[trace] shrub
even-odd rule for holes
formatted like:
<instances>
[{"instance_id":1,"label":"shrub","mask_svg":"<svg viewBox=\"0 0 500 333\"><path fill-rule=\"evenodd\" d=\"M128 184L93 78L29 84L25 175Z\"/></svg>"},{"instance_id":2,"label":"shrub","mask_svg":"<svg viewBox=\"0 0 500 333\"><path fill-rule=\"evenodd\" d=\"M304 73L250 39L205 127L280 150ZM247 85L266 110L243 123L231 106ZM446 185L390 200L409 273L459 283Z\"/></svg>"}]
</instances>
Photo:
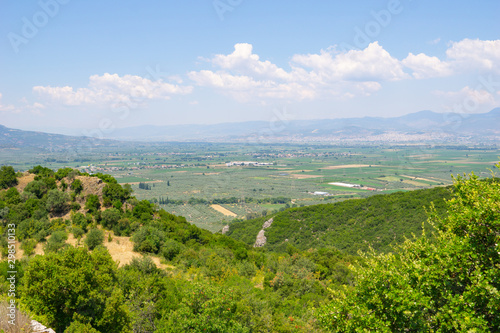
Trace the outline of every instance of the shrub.
<instances>
[{"instance_id":1,"label":"shrub","mask_svg":"<svg viewBox=\"0 0 500 333\"><path fill-rule=\"evenodd\" d=\"M100 245L103 245L104 241L104 233L102 230L98 229L91 229L88 233L86 239L85 238L85 243L91 251Z\"/></svg>"}]
</instances>

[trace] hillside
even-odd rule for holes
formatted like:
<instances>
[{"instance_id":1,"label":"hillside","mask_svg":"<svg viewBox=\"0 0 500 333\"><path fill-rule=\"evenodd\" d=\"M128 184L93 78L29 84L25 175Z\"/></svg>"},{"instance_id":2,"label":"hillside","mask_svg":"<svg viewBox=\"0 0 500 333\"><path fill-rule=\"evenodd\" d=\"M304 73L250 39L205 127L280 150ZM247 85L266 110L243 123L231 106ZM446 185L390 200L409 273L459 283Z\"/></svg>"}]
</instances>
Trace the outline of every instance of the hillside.
<instances>
[{"instance_id":1,"label":"hillside","mask_svg":"<svg viewBox=\"0 0 500 333\"><path fill-rule=\"evenodd\" d=\"M98 147L115 146L121 144L117 141L100 139L82 136L71 136L58 134L54 134L35 131L27 131L9 128L2 125L0 125L0 148L26 148L28 147L51 151L64 151L70 149L85 149L89 147Z\"/></svg>"},{"instance_id":2,"label":"hillside","mask_svg":"<svg viewBox=\"0 0 500 333\"><path fill-rule=\"evenodd\" d=\"M264 230L267 241L265 248L274 251L285 251L289 244L301 250L331 246L350 254L356 254L358 250L367 251L370 245L376 250L384 252L390 250L391 244L401 243L405 237L411 237L412 233L420 235L422 231L422 224L428 219L425 207L429 208L433 202L439 215L446 214L445 200L452 196L449 188L438 187L438 188L420 190L373 196L365 199L355 199L329 204L324 204L290 209L274 215L272 225ZM226 235L250 245L254 244L263 223L271 217L264 217L256 219L232 223Z\"/></svg>"}]
</instances>

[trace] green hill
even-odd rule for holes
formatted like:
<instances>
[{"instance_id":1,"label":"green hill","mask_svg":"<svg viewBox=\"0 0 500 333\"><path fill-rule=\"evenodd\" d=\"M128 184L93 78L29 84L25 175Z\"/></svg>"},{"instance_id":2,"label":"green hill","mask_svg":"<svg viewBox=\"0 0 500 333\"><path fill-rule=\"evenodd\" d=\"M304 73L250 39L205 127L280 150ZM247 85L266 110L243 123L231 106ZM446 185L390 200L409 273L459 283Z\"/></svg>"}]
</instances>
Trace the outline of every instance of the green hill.
<instances>
[{"instance_id":1,"label":"green hill","mask_svg":"<svg viewBox=\"0 0 500 333\"><path fill-rule=\"evenodd\" d=\"M267 241L265 247L273 251L283 252L289 244L301 250L331 246L350 254L355 254L359 250L367 251L370 244L375 250L385 252L389 250L391 244L400 243L412 234L420 235L422 231L422 225L427 219L426 209L433 203L439 215L446 214L445 199L451 198L451 192L449 188L438 188L428 189L374 196L364 199L347 200L342 202L289 209L273 216L273 224L264 231ZM267 217L232 223L226 235L251 245L255 243L258 232L262 229L262 224L271 217Z\"/></svg>"}]
</instances>

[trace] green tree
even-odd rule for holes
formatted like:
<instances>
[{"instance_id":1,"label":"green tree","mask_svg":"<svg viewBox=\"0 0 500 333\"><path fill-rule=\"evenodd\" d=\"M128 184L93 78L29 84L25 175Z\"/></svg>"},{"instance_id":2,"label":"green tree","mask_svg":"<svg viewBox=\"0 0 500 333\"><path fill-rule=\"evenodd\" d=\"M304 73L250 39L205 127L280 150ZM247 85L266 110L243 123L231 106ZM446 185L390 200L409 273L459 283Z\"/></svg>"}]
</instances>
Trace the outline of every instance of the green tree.
<instances>
[{"instance_id":1,"label":"green tree","mask_svg":"<svg viewBox=\"0 0 500 333\"><path fill-rule=\"evenodd\" d=\"M94 250L97 246L102 245L103 245L104 241L104 233L102 230L98 229L91 229L88 233L86 239L85 238L85 243L88 247L90 250Z\"/></svg>"},{"instance_id":2,"label":"green tree","mask_svg":"<svg viewBox=\"0 0 500 333\"><path fill-rule=\"evenodd\" d=\"M54 189L52 190L51 190L47 193L46 208L48 211L54 214L62 214L66 212L69 208L68 202L69 198L68 194L55 189Z\"/></svg>"},{"instance_id":3,"label":"green tree","mask_svg":"<svg viewBox=\"0 0 500 333\"><path fill-rule=\"evenodd\" d=\"M498 278L500 263L500 183L493 179L482 181L472 173L469 177L457 177L454 182L454 197L448 201L448 216L442 219L432 213L430 218L437 227L434 238L423 237L408 240L396 248L394 253L378 255L373 253L367 258L366 265L354 269L357 276L355 288L342 290L334 293L332 302L319 311L318 318L325 328L338 332L372 331L387 332L404 331L477 332L496 331L500 326L500 282Z\"/></svg>"},{"instance_id":4,"label":"green tree","mask_svg":"<svg viewBox=\"0 0 500 333\"><path fill-rule=\"evenodd\" d=\"M84 324L78 321L73 321L69 327L63 332L66 333L101 333L95 329L89 324L88 323Z\"/></svg>"},{"instance_id":5,"label":"green tree","mask_svg":"<svg viewBox=\"0 0 500 333\"><path fill-rule=\"evenodd\" d=\"M0 168L0 189L3 189L15 186L18 182L17 180L15 171L12 166L3 166L1 167Z\"/></svg>"},{"instance_id":6,"label":"green tree","mask_svg":"<svg viewBox=\"0 0 500 333\"><path fill-rule=\"evenodd\" d=\"M238 322L237 312L237 298L233 291L218 287L205 283L195 283L189 291L185 293L184 297L177 310L169 313L165 313L159 322L157 332L166 333L199 332L223 332L240 333L251 331Z\"/></svg>"},{"instance_id":7,"label":"green tree","mask_svg":"<svg viewBox=\"0 0 500 333\"><path fill-rule=\"evenodd\" d=\"M52 233L44 247L45 252L57 252L63 248L67 245L65 242L67 239L67 235L65 231L63 231L59 230Z\"/></svg>"},{"instance_id":8,"label":"green tree","mask_svg":"<svg viewBox=\"0 0 500 333\"><path fill-rule=\"evenodd\" d=\"M83 185L80 179L76 179L71 183L70 187L76 194L80 194L81 193L83 189Z\"/></svg>"},{"instance_id":9,"label":"green tree","mask_svg":"<svg viewBox=\"0 0 500 333\"><path fill-rule=\"evenodd\" d=\"M87 197L87 199L85 205L85 209L86 209L90 212L95 213L99 210L101 205L100 204L99 198L98 196L93 194L89 194Z\"/></svg>"},{"instance_id":10,"label":"green tree","mask_svg":"<svg viewBox=\"0 0 500 333\"><path fill-rule=\"evenodd\" d=\"M117 283L117 266L105 248L99 247L90 253L84 248L69 247L58 253L52 253L42 256L35 256L29 263L22 280L22 287L20 288L21 300L32 313L36 314L51 327L60 333L68 328L73 321L89 324L100 332L129 332L130 318L122 292Z\"/></svg>"}]
</instances>

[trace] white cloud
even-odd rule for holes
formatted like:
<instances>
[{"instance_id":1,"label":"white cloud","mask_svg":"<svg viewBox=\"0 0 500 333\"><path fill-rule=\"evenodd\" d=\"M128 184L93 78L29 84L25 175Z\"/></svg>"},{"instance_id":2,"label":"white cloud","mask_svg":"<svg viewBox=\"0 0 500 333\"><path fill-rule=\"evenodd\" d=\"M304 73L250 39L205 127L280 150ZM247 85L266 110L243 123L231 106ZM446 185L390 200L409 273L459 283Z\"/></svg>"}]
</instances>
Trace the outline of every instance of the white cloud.
<instances>
[{"instance_id":1,"label":"white cloud","mask_svg":"<svg viewBox=\"0 0 500 333\"><path fill-rule=\"evenodd\" d=\"M435 57L428 56L422 53L415 55L411 53L406 58L402 60L402 64L407 67L413 70L413 76L417 79L422 79L436 77L440 77L447 76L452 74L452 70L450 64L445 62L442 62L439 58Z\"/></svg>"},{"instance_id":2,"label":"white cloud","mask_svg":"<svg viewBox=\"0 0 500 333\"><path fill-rule=\"evenodd\" d=\"M217 55L211 60L213 64L221 68L233 71L240 74L251 75L255 77L279 79L291 79L290 74L269 61L260 61L260 57L256 54L252 53L253 45L246 43L238 43L240 44L235 44L233 53L226 55Z\"/></svg>"},{"instance_id":3,"label":"white cloud","mask_svg":"<svg viewBox=\"0 0 500 333\"><path fill-rule=\"evenodd\" d=\"M139 76L125 75L121 77L116 74L105 73L103 76L95 75L90 76L89 80L89 84L87 88L79 88L75 90L69 86L62 87L40 86L33 87L33 91L41 96L53 101L66 105L73 106L85 104L105 105L110 103L114 104L122 102L134 102L138 103L152 99L170 99L172 95L183 94L189 94L192 90L192 86L181 86L164 82L161 80L153 81Z\"/></svg>"},{"instance_id":4,"label":"white cloud","mask_svg":"<svg viewBox=\"0 0 500 333\"><path fill-rule=\"evenodd\" d=\"M403 70L400 61L393 57L376 42L372 42L365 50L351 50L345 53L333 54L329 52L323 51L319 54L297 55L293 56L292 61L297 64L302 66L311 68L319 74L321 74L329 80L364 81L371 81L378 82L387 80L392 81L404 79L408 76Z\"/></svg>"},{"instance_id":5,"label":"white cloud","mask_svg":"<svg viewBox=\"0 0 500 333\"><path fill-rule=\"evenodd\" d=\"M16 113L19 112L14 105L3 105L1 102L1 101L3 97L2 93L0 93L0 112L12 112Z\"/></svg>"},{"instance_id":6,"label":"white cloud","mask_svg":"<svg viewBox=\"0 0 500 333\"><path fill-rule=\"evenodd\" d=\"M455 112L464 112L471 113L483 111L489 111L490 108L497 106L500 102L500 98L493 93L493 94L485 90L479 89L474 89L467 86L458 91L443 91L439 90L433 91L433 94L443 98L443 109L452 110Z\"/></svg>"},{"instance_id":7,"label":"white cloud","mask_svg":"<svg viewBox=\"0 0 500 333\"><path fill-rule=\"evenodd\" d=\"M446 54L457 70L481 70L492 71L500 74L500 40L485 40L485 41L477 39L473 40L469 39L465 39L461 41L452 43L446 52Z\"/></svg>"},{"instance_id":8,"label":"white cloud","mask_svg":"<svg viewBox=\"0 0 500 333\"><path fill-rule=\"evenodd\" d=\"M334 96L344 98L350 98L360 95L368 95L380 89L382 81L402 79L409 76L402 71L402 66L398 60L391 56L376 42L369 45L365 50L334 54L324 51L319 54L293 55L289 71L279 67L269 61L262 61L258 55L253 53L253 45L244 43L236 44L232 53L228 55L216 55L209 61L218 69L214 71L210 70L192 71L188 73L188 77L200 86L211 87L240 101L247 101L253 98L267 98L299 100L319 98L323 96Z\"/></svg>"}]
</instances>

